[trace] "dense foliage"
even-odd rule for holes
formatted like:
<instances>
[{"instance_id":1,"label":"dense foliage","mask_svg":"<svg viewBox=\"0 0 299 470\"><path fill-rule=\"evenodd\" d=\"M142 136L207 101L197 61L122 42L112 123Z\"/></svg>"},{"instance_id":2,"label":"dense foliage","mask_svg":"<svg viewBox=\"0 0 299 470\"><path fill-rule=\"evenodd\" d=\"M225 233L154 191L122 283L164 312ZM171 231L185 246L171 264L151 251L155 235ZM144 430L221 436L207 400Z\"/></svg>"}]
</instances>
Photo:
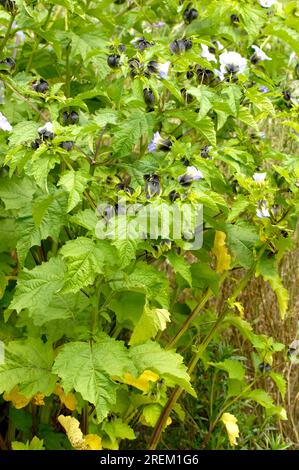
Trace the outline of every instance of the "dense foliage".
<instances>
[{"instance_id":1,"label":"dense foliage","mask_svg":"<svg viewBox=\"0 0 299 470\"><path fill-rule=\"evenodd\" d=\"M171 426L188 418L181 400L189 394L197 405L201 438L189 446L207 446L215 435L221 436L221 448L230 448L248 431L239 427L238 404L256 402L273 421L288 419L283 404L287 380L276 369L276 362L294 360L297 345L291 348L263 334L256 334L238 297L252 276L262 276L276 294L282 319L288 314L288 293L279 277L279 264L286 250L290 250L298 213L299 162L296 152L298 142L299 56L298 7L295 1L255 0L149 1L3 0L0 7L0 76L1 84L0 127L0 336L5 348L0 369L0 449L80 449L155 448ZM181 206L203 204L203 247L186 251L185 240L163 239L99 239L96 226L120 218L119 201L157 208L161 202ZM227 332L237 330L252 349L250 358L222 345ZM235 286L222 311L210 300L217 297L224 281L232 273L236 274ZM202 395L200 386L208 376L221 391L215 404ZM281 132L288 132L289 150L278 151L274 145ZM281 400L277 404L262 385L267 380L280 390ZM150 441L148 427L154 428Z\"/></svg>"}]
</instances>

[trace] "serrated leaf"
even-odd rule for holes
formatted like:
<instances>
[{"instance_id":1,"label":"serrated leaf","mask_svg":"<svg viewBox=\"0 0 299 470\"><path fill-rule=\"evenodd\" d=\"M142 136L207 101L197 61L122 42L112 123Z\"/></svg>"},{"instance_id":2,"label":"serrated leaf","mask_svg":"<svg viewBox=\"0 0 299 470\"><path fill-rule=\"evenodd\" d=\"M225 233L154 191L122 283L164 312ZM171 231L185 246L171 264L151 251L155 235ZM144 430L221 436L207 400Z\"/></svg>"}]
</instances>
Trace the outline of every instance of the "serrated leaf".
<instances>
[{"instance_id":1,"label":"serrated leaf","mask_svg":"<svg viewBox=\"0 0 299 470\"><path fill-rule=\"evenodd\" d=\"M15 176L11 178L5 178L1 177L0 182L0 198L4 203L7 210L16 209L22 209L27 207L31 202L34 194L37 188L34 183L30 178L26 176L22 178Z\"/></svg>"},{"instance_id":2,"label":"serrated leaf","mask_svg":"<svg viewBox=\"0 0 299 470\"><path fill-rule=\"evenodd\" d=\"M162 349L159 344L149 341L147 343L131 347L130 351L130 355L137 370L141 373L149 369L155 372L165 380L166 384L172 387L176 385L180 385L184 389L194 396L196 396L194 390L190 384L190 378L187 372L187 368L183 363L183 357L171 350L167 351Z\"/></svg>"},{"instance_id":3,"label":"serrated leaf","mask_svg":"<svg viewBox=\"0 0 299 470\"><path fill-rule=\"evenodd\" d=\"M97 274L103 273L104 256L101 248L97 243L90 239L85 237L78 237L77 239L68 241L61 249L60 252L66 262L67 270L67 275L65 280L65 284L62 290L64 292L78 292L81 288L89 285L93 283Z\"/></svg>"},{"instance_id":4,"label":"serrated leaf","mask_svg":"<svg viewBox=\"0 0 299 470\"><path fill-rule=\"evenodd\" d=\"M230 249L236 259L237 263L246 268L248 268L251 266L253 259L253 248L259 239L255 228L247 224L243 223L233 225L229 224L226 227L226 229L228 238L227 242Z\"/></svg>"},{"instance_id":5,"label":"serrated leaf","mask_svg":"<svg viewBox=\"0 0 299 470\"><path fill-rule=\"evenodd\" d=\"M287 312L289 296L288 292L283 285L277 269L276 262L275 258L269 258L264 254L259 261L257 265L256 272L256 276L261 275L265 281L268 281L276 295L279 307L281 317L283 320Z\"/></svg>"},{"instance_id":6,"label":"serrated leaf","mask_svg":"<svg viewBox=\"0 0 299 470\"><path fill-rule=\"evenodd\" d=\"M226 359L222 362L217 362L219 363L212 362L209 364L216 368L222 370L226 371L228 374L230 379L233 379L241 381L244 379L245 373L245 369L241 363L236 360L228 359Z\"/></svg>"},{"instance_id":7,"label":"serrated leaf","mask_svg":"<svg viewBox=\"0 0 299 470\"><path fill-rule=\"evenodd\" d=\"M147 305L145 305L143 313L140 318L134 329L130 339L130 345L134 345L143 343L149 339L154 338L158 331L162 331L166 330L167 322L170 322L170 314L168 310L164 309L151 308Z\"/></svg>"},{"instance_id":8,"label":"serrated leaf","mask_svg":"<svg viewBox=\"0 0 299 470\"><path fill-rule=\"evenodd\" d=\"M29 338L25 340L19 340L10 342L5 348L5 363L0 365L0 393L6 392L10 392L17 384L20 392L27 397L31 397L39 392L45 395L49 395L53 392L57 378L51 371L54 358L54 353L51 344L47 343L43 343L40 339L34 338Z\"/></svg>"},{"instance_id":9,"label":"serrated leaf","mask_svg":"<svg viewBox=\"0 0 299 470\"><path fill-rule=\"evenodd\" d=\"M88 178L80 171L74 172L76 171L69 171L62 175L57 186L61 186L69 193L68 200L67 212L69 212L81 202L83 193L86 188L88 182Z\"/></svg>"},{"instance_id":10,"label":"serrated leaf","mask_svg":"<svg viewBox=\"0 0 299 470\"><path fill-rule=\"evenodd\" d=\"M15 293L12 301L10 305L10 309L15 309L19 313L24 309L28 309L29 315L35 318L35 316L39 318L39 324L41 324L48 321L47 314L47 309L54 297L61 288L62 287L65 273L65 267L61 258L51 258L49 262L45 262L31 270L25 268L19 277Z\"/></svg>"},{"instance_id":11,"label":"serrated leaf","mask_svg":"<svg viewBox=\"0 0 299 470\"><path fill-rule=\"evenodd\" d=\"M132 150L133 146L139 142L142 136L146 135L148 132L148 123L146 118L145 113L136 110L133 114L129 116L125 122L120 128L114 135L114 150L115 154L121 157L127 156Z\"/></svg>"},{"instance_id":12,"label":"serrated leaf","mask_svg":"<svg viewBox=\"0 0 299 470\"><path fill-rule=\"evenodd\" d=\"M103 333L94 344L81 342L73 342L64 345L58 354L53 369L54 373L57 373L61 379L63 388L67 394L73 389L81 394L84 399L95 405L98 421L101 422L108 414L111 408L116 402L116 391L118 387L111 377L115 376L122 377L124 373L130 371L135 373L134 367L124 346L123 342L114 340Z\"/></svg>"},{"instance_id":13,"label":"serrated leaf","mask_svg":"<svg viewBox=\"0 0 299 470\"><path fill-rule=\"evenodd\" d=\"M38 129L40 126L40 124L34 121L21 121L23 122L18 122L13 128L13 130L9 138L10 144L12 146L18 145L21 143L27 142L28 141L32 141L38 137Z\"/></svg>"},{"instance_id":14,"label":"serrated leaf","mask_svg":"<svg viewBox=\"0 0 299 470\"><path fill-rule=\"evenodd\" d=\"M171 252L167 254L167 257L171 264L176 274L178 273L179 274L188 282L189 286L192 286L192 279L191 272L190 270L191 266L183 257Z\"/></svg>"}]
</instances>

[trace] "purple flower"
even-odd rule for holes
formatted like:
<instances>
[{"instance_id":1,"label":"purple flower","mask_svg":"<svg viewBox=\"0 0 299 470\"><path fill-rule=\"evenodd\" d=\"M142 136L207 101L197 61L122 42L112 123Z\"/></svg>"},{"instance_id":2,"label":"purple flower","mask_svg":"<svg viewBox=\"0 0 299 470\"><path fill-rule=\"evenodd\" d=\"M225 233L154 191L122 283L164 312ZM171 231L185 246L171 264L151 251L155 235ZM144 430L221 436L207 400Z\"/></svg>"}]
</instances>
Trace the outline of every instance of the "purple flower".
<instances>
[{"instance_id":1,"label":"purple flower","mask_svg":"<svg viewBox=\"0 0 299 470\"><path fill-rule=\"evenodd\" d=\"M166 23L164 21L160 21L156 23L153 23L153 26L157 28L161 28L161 27L165 26Z\"/></svg>"},{"instance_id":2,"label":"purple flower","mask_svg":"<svg viewBox=\"0 0 299 470\"><path fill-rule=\"evenodd\" d=\"M170 140L168 139L163 139L158 131L154 134L152 141L148 144L148 151L151 153L157 150L161 150L168 151L170 148L172 144Z\"/></svg>"},{"instance_id":3,"label":"purple flower","mask_svg":"<svg viewBox=\"0 0 299 470\"><path fill-rule=\"evenodd\" d=\"M268 93L270 90L265 86L263 85L259 87L259 91L262 93Z\"/></svg>"}]
</instances>

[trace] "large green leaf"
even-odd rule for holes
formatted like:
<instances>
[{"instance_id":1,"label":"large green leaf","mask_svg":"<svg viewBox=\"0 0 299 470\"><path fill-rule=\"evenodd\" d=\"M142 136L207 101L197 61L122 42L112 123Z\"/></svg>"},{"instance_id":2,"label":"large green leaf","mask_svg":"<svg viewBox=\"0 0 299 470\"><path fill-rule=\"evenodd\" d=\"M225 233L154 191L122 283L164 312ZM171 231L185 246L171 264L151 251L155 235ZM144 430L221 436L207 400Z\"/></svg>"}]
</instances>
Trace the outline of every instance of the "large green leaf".
<instances>
[{"instance_id":1,"label":"large green leaf","mask_svg":"<svg viewBox=\"0 0 299 470\"><path fill-rule=\"evenodd\" d=\"M103 273L104 255L101 246L89 238L83 237L78 237L77 239L68 241L61 249L60 252L66 262L67 268L67 274L63 291L66 292L77 292L83 287L87 286L93 283L97 274Z\"/></svg>"},{"instance_id":2,"label":"large green leaf","mask_svg":"<svg viewBox=\"0 0 299 470\"><path fill-rule=\"evenodd\" d=\"M137 369L140 374L146 370L149 369L155 372L164 379L167 385L172 386L179 385L194 396L196 395L190 383L190 378L187 372L186 366L183 363L183 357L171 350L167 351L162 349L160 345L154 342L148 341L147 343L131 347L130 351L130 355Z\"/></svg>"},{"instance_id":3,"label":"large green leaf","mask_svg":"<svg viewBox=\"0 0 299 470\"><path fill-rule=\"evenodd\" d=\"M62 385L66 392L70 391L73 389L81 394L83 399L95 405L98 421L103 421L116 401L116 393L118 386L112 377L123 377L125 372L131 372L135 374L136 371L129 357L127 350L124 346L123 342L114 340L103 333L95 343L74 342L64 345L58 354L53 369L54 373L57 373L62 380Z\"/></svg>"},{"instance_id":4,"label":"large green leaf","mask_svg":"<svg viewBox=\"0 0 299 470\"><path fill-rule=\"evenodd\" d=\"M29 315L35 319L39 318L38 323L42 324L49 321L47 309L55 296L62 287L65 274L65 267L61 258L51 258L49 262L45 262L31 270L25 268L19 277L16 289L10 308L15 310L19 313L24 309L28 309Z\"/></svg>"},{"instance_id":5,"label":"large green leaf","mask_svg":"<svg viewBox=\"0 0 299 470\"><path fill-rule=\"evenodd\" d=\"M29 338L25 340L12 341L5 347L5 363L0 366L0 393L5 391L10 392L16 385L21 393L28 397L30 397L39 392L49 396L53 392L57 378L51 371L54 358L54 353L51 344L47 343L45 344L40 340L36 338Z\"/></svg>"}]
</instances>

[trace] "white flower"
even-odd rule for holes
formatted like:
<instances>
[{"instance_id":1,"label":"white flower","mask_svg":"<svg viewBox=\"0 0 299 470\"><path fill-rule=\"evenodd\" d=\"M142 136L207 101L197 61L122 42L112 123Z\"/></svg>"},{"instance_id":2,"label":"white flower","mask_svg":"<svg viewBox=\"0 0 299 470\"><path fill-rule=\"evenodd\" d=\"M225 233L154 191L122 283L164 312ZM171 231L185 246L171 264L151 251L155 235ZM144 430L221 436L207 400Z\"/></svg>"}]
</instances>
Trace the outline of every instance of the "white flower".
<instances>
[{"instance_id":1,"label":"white flower","mask_svg":"<svg viewBox=\"0 0 299 470\"><path fill-rule=\"evenodd\" d=\"M45 125L39 128L38 129L38 133L42 134L46 132L48 133L52 133L54 132L53 130L53 126L51 122L47 122Z\"/></svg>"},{"instance_id":2,"label":"white flower","mask_svg":"<svg viewBox=\"0 0 299 470\"><path fill-rule=\"evenodd\" d=\"M268 57L258 46L254 45L250 46L253 48L255 52L254 55L257 59L261 61L266 60L272 60L272 58Z\"/></svg>"},{"instance_id":3,"label":"white flower","mask_svg":"<svg viewBox=\"0 0 299 470\"><path fill-rule=\"evenodd\" d=\"M12 130L12 127L5 116L0 112L0 129L4 131L8 131L8 132Z\"/></svg>"},{"instance_id":4,"label":"white flower","mask_svg":"<svg viewBox=\"0 0 299 470\"><path fill-rule=\"evenodd\" d=\"M259 0L260 5L264 8L269 8L274 4L276 3L276 0Z\"/></svg>"},{"instance_id":5,"label":"white flower","mask_svg":"<svg viewBox=\"0 0 299 470\"><path fill-rule=\"evenodd\" d=\"M202 172L195 167L193 166L189 166L188 165L187 170L184 174L179 176L178 179L179 183L183 185L190 185L192 181L196 181L201 179L203 176Z\"/></svg>"},{"instance_id":6,"label":"white flower","mask_svg":"<svg viewBox=\"0 0 299 470\"><path fill-rule=\"evenodd\" d=\"M187 169L186 175L187 175L193 179L191 180L198 180L202 178L203 176L202 172L195 167L193 166L188 166Z\"/></svg>"},{"instance_id":7,"label":"white flower","mask_svg":"<svg viewBox=\"0 0 299 470\"><path fill-rule=\"evenodd\" d=\"M256 216L259 218L269 218L270 216L269 209L268 211L267 202L264 200L262 200L258 202L258 207L256 210Z\"/></svg>"},{"instance_id":8,"label":"white flower","mask_svg":"<svg viewBox=\"0 0 299 470\"><path fill-rule=\"evenodd\" d=\"M216 69L215 68L214 72L217 77L222 81L223 81L225 77L224 76L224 72L223 74L220 70Z\"/></svg>"},{"instance_id":9,"label":"white flower","mask_svg":"<svg viewBox=\"0 0 299 470\"><path fill-rule=\"evenodd\" d=\"M201 57L206 59L210 62L217 62L217 60L214 54L209 51L209 47L206 45L203 44L201 45L202 49Z\"/></svg>"},{"instance_id":10,"label":"white flower","mask_svg":"<svg viewBox=\"0 0 299 470\"><path fill-rule=\"evenodd\" d=\"M171 62L167 61L169 62L167 62L163 64L157 64L157 68L159 72L161 78L165 79L167 78L169 69Z\"/></svg>"},{"instance_id":11,"label":"white flower","mask_svg":"<svg viewBox=\"0 0 299 470\"><path fill-rule=\"evenodd\" d=\"M253 179L256 183L260 183L264 182L264 181L266 177L266 172L262 173L254 173L253 175Z\"/></svg>"},{"instance_id":12,"label":"white flower","mask_svg":"<svg viewBox=\"0 0 299 470\"><path fill-rule=\"evenodd\" d=\"M216 45L219 51L224 49L224 46L218 41L216 41Z\"/></svg>"},{"instance_id":13,"label":"white flower","mask_svg":"<svg viewBox=\"0 0 299 470\"><path fill-rule=\"evenodd\" d=\"M232 51L228 51L230 52L225 52L221 54L219 58L220 62L220 71L222 74L229 73L243 73L246 67L247 63L246 59L242 57L239 53Z\"/></svg>"}]
</instances>

